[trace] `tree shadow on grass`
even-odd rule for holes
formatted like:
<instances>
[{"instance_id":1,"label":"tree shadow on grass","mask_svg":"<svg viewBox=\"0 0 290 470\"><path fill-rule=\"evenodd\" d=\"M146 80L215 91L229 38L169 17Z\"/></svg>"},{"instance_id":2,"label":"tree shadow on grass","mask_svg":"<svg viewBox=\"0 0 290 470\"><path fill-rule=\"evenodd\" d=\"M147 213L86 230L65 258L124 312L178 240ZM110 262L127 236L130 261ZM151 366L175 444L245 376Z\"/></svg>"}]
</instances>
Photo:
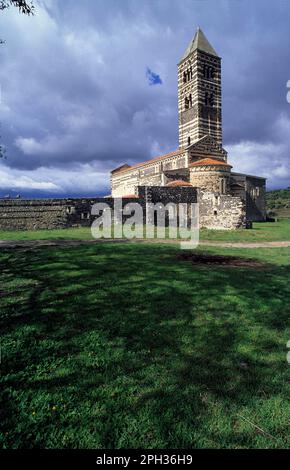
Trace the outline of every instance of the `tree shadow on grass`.
<instances>
[{"instance_id":1,"label":"tree shadow on grass","mask_svg":"<svg viewBox=\"0 0 290 470\"><path fill-rule=\"evenodd\" d=\"M65 447L149 447L256 446L256 432L241 432L231 420L238 410L249 405L256 409L260 400L281 396L283 383L273 380L273 371L282 377L284 373L282 338L288 321L289 267L273 267L266 272L232 268L192 266L188 262L176 261L176 249L169 247L118 245L96 246L5 251L6 276L33 281L37 285L28 287L21 297L3 304L6 315L1 324L1 333L20 342L20 353L8 355L2 366L2 377L6 377L3 397L6 410L1 424L8 434L7 440L16 446ZM57 423L44 412L36 426L27 419L27 407L42 400L47 406L60 398L69 403L68 411L63 413ZM72 429L68 445L62 438L67 428ZM22 431L15 434L13 427L19 420ZM214 412L220 413L220 427L214 421ZM269 349L274 356L267 360ZM222 431L227 424L231 430Z\"/></svg>"}]
</instances>

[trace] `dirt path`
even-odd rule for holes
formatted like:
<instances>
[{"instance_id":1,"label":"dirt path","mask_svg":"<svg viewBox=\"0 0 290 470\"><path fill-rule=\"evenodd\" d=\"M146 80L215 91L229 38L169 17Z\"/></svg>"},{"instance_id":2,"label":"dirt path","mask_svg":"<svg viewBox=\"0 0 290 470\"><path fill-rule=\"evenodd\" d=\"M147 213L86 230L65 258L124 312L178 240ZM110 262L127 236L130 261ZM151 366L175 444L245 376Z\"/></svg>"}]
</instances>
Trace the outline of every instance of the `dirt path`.
<instances>
[{"instance_id":1,"label":"dirt path","mask_svg":"<svg viewBox=\"0 0 290 470\"><path fill-rule=\"evenodd\" d=\"M35 248L45 246L74 246L98 243L105 243L109 242L118 243L157 243L178 244L180 241L168 239L140 240L114 239L110 240L80 240L58 239L53 240L0 240L0 248L7 248L20 247ZM215 242L202 240L198 246L208 246L226 248L247 248L251 249L260 248L277 248L290 247L290 241L249 242Z\"/></svg>"}]
</instances>

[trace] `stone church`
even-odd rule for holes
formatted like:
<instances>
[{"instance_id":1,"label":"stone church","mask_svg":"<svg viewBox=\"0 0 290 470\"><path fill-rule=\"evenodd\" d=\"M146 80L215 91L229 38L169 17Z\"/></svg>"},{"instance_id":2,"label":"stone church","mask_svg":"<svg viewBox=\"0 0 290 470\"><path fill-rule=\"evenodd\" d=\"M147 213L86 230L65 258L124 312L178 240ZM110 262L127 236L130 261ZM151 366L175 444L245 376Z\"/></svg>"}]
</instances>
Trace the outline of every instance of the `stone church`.
<instances>
[{"instance_id":1,"label":"stone church","mask_svg":"<svg viewBox=\"0 0 290 470\"><path fill-rule=\"evenodd\" d=\"M125 164L111 171L112 193L110 197L50 199L0 199L0 230L27 230L60 228L91 225L95 217L92 211L93 204L101 202L113 208L117 198L124 208L128 202L137 202L143 207L146 221L147 203L159 204L198 203L199 211L199 226L213 229L234 229L242 227L250 227L252 221L262 221L266 219L265 198L265 179L257 176L252 176L233 172L226 151L222 145L221 63L222 61L199 28L180 61L178 70L179 150L133 166Z\"/></svg>"},{"instance_id":2,"label":"stone church","mask_svg":"<svg viewBox=\"0 0 290 470\"><path fill-rule=\"evenodd\" d=\"M179 148L175 151L132 166L125 164L113 170L111 174L112 198L126 198L139 197L140 188L152 187L179 188L191 187L197 189L200 208L200 224L205 227L229 229L248 226L251 221L263 221L266 217L265 196L266 178L233 172L232 167L228 162L228 155L222 144L222 104L221 81L221 59L209 42L200 27L182 57L178 66L178 103L179 125Z\"/></svg>"}]
</instances>

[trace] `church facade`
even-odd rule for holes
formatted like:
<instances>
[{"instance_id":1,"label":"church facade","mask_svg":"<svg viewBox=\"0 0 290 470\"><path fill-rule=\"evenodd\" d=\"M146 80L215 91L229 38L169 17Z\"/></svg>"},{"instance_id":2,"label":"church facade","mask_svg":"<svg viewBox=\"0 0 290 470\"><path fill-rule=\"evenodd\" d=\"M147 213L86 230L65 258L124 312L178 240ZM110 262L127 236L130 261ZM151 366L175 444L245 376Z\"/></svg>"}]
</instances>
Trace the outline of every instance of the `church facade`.
<instances>
[{"instance_id":1,"label":"church facade","mask_svg":"<svg viewBox=\"0 0 290 470\"><path fill-rule=\"evenodd\" d=\"M266 182L265 178L232 172L232 167L228 162L228 155L222 144L222 132L221 59L202 32L199 28L182 57L178 66L178 104L179 126L179 148L175 151L132 166L125 164L115 169L111 173L112 197L138 197L140 188L156 186L169 188L179 188L192 187L198 189L200 209L200 224L205 227L230 229L245 226L252 221L262 221L266 219L266 209L265 200Z\"/></svg>"}]
</instances>

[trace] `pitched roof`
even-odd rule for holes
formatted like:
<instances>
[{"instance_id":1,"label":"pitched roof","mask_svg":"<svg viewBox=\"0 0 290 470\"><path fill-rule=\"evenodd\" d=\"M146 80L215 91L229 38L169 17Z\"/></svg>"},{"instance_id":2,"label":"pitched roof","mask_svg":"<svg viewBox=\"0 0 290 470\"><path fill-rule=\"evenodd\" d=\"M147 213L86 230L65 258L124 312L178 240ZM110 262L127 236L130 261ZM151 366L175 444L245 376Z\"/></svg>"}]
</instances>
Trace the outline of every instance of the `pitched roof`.
<instances>
[{"instance_id":1,"label":"pitched roof","mask_svg":"<svg viewBox=\"0 0 290 470\"><path fill-rule=\"evenodd\" d=\"M198 28L193 39L191 41L181 59L181 61L183 60L189 55L196 50L199 50L205 52L214 56L218 57L218 55L207 39L203 32L200 28Z\"/></svg>"},{"instance_id":2,"label":"pitched roof","mask_svg":"<svg viewBox=\"0 0 290 470\"><path fill-rule=\"evenodd\" d=\"M110 173L121 173L125 172L141 167L150 163L150 164L167 158L173 156L178 155L182 153L184 153L184 149L179 149L179 150L157 157L154 158L132 166L126 166L126 168L123 168L123 166L114 170Z\"/></svg>"},{"instance_id":3,"label":"pitched roof","mask_svg":"<svg viewBox=\"0 0 290 470\"><path fill-rule=\"evenodd\" d=\"M200 166L226 166L231 168L233 167L224 161L213 158L208 157L206 158L202 158L202 159L190 164L189 166L191 167Z\"/></svg>"},{"instance_id":4,"label":"pitched roof","mask_svg":"<svg viewBox=\"0 0 290 470\"><path fill-rule=\"evenodd\" d=\"M189 182L182 180L174 180L170 182L165 185L166 187L170 187L187 186L192 186Z\"/></svg>"},{"instance_id":5,"label":"pitched roof","mask_svg":"<svg viewBox=\"0 0 290 470\"><path fill-rule=\"evenodd\" d=\"M111 173L117 172L125 169L130 168L130 165L126 164L122 164L122 165L112 170Z\"/></svg>"}]
</instances>

